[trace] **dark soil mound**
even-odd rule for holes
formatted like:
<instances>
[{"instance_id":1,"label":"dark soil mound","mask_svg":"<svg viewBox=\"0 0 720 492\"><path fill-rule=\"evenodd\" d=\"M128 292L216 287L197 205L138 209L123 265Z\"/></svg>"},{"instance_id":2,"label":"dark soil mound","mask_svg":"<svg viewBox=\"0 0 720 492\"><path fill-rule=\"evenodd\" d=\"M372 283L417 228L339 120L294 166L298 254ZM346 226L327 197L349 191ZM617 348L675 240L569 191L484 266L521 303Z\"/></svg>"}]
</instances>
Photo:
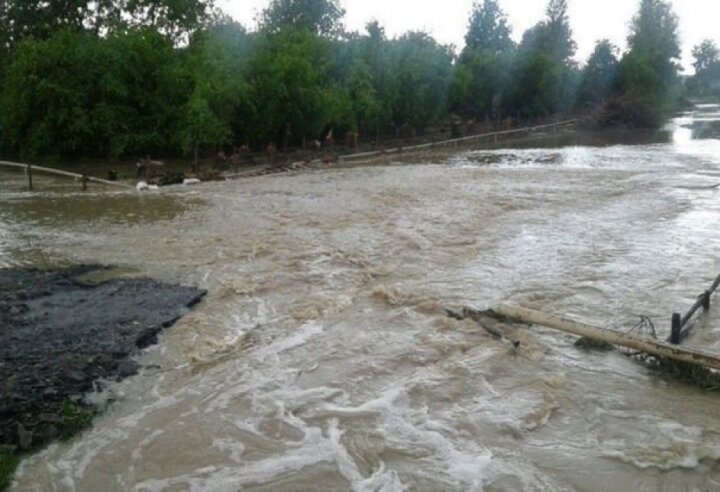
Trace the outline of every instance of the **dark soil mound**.
<instances>
[{"instance_id":1,"label":"dark soil mound","mask_svg":"<svg viewBox=\"0 0 720 492\"><path fill-rule=\"evenodd\" d=\"M119 380L137 373L137 364L128 358L137 350L156 343L158 333L175 322L204 297L205 292L197 289L160 283L150 279L118 279L96 284L84 282L78 277L101 268L94 266L82 266L62 270L48 271L0 269L0 445L6 448L27 449L68 433L67 427L76 425L83 413L74 402L79 396L93 390L96 381L103 378Z\"/></svg>"}]
</instances>

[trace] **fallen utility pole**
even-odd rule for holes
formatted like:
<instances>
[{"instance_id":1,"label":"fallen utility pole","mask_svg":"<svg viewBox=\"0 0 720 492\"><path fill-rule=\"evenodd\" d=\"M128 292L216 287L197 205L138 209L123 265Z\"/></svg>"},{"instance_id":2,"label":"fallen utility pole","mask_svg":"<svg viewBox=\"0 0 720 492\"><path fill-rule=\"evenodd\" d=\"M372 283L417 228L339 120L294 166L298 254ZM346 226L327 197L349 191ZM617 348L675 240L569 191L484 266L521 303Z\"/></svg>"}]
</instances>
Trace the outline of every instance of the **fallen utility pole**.
<instances>
[{"instance_id":1,"label":"fallen utility pole","mask_svg":"<svg viewBox=\"0 0 720 492\"><path fill-rule=\"evenodd\" d=\"M639 336L600 328L520 307L504 304L500 304L493 307L488 314L516 322L530 325L535 324L587 338L631 349L680 362L697 365L716 370L720 370L720 357L703 351L685 348Z\"/></svg>"}]
</instances>

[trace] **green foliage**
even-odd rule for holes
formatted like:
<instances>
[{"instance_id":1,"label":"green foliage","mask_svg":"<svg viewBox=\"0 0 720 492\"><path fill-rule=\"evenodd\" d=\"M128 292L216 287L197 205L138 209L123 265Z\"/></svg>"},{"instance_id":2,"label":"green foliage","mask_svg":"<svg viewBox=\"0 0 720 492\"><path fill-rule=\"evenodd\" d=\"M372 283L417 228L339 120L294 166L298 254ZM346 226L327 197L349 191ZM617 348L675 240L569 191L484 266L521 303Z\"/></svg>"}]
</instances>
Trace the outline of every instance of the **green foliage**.
<instances>
[{"instance_id":1,"label":"green foliage","mask_svg":"<svg viewBox=\"0 0 720 492\"><path fill-rule=\"evenodd\" d=\"M474 4L467 33L465 37L466 46L466 50L473 51L487 51L493 53L503 52L507 53L513 49L514 44L510 37L512 30L508 24L507 20L507 16L501 9L496 0L483 0L482 4L476 1Z\"/></svg>"},{"instance_id":2,"label":"green foliage","mask_svg":"<svg viewBox=\"0 0 720 492\"><path fill-rule=\"evenodd\" d=\"M0 491L6 490L10 485L15 471L20 462L20 458L17 454L0 450Z\"/></svg>"},{"instance_id":3,"label":"green foliage","mask_svg":"<svg viewBox=\"0 0 720 492\"><path fill-rule=\"evenodd\" d=\"M377 22L368 23L366 34L345 32L342 22L344 13L338 0L272 0L259 17L260 31L250 33L215 9L213 0L0 0L0 151L27 159L85 157L137 157L151 154L172 156L214 152L225 145L248 144L254 147L296 145L332 134L339 140L346 132L359 133L364 140L399 131L420 133L449 116L449 110L470 118L543 117L581 107L602 105L619 113L606 115L606 121L657 125L679 92L677 19L666 0L643 0L632 27L628 51L618 63L613 45L601 41L581 72L574 62L575 47L568 16L568 0L548 0L545 18L525 33L519 47L514 46L506 16L496 0L475 0L466 33L466 45L459 56L424 32L412 32L390 40ZM697 75L687 85L699 95L715 89L719 78L717 47L706 42L695 50Z\"/></svg>"},{"instance_id":4,"label":"green foliage","mask_svg":"<svg viewBox=\"0 0 720 492\"><path fill-rule=\"evenodd\" d=\"M253 83L252 99L255 105L262 110L262 117L258 118L250 134L253 142L261 142L265 138L271 141L279 141L284 137L289 124L289 131L296 137L318 137L327 123L330 112L329 97L331 93L329 82L329 42L306 30L286 29L276 34L266 34L260 38L250 67Z\"/></svg>"},{"instance_id":5,"label":"green foliage","mask_svg":"<svg viewBox=\"0 0 720 492\"><path fill-rule=\"evenodd\" d=\"M61 420L58 426L59 436L59 440L66 441L91 426L92 420L96 413L96 409L78 404L69 400L64 403L62 413L60 416ZM15 450L11 447L4 448L0 445L0 491L6 490L10 485L14 474L23 456L38 449L41 444L40 439L35 439L33 446L29 451L21 452Z\"/></svg>"},{"instance_id":6,"label":"green foliage","mask_svg":"<svg viewBox=\"0 0 720 492\"><path fill-rule=\"evenodd\" d=\"M209 0L124 0L119 2L115 0L104 0L106 4L115 6L108 9L110 19L117 19L120 23L124 23L130 27L153 27L175 40L182 38L207 24L210 18L213 8L213 2Z\"/></svg>"},{"instance_id":7,"label":"green foliage","mask_svg":"<svg viewBox=\"0 0 720 492\"><path fill-rule=\"evenodd\" d=\"M62 418L59 429L61 440L69 440L80 432L90 427L96 412L94 408L82 406L68 400L63 407Z\"/></svg>"},{"instance_id":8,"label":"green foliage","mask_svg":"<svg viewBox=\"0 0 720 492\"><path fill-rule=\"evenodd\" d=\"M561 100L562 96L563 67L554 60L550 55L538 50L527 52L521 52L516 59L512 74L512 86L509 98L511 106L518 115L530 118L549 115L560 110L563 105Z\"/></svg>"},{"instance_id":9,"label":"green foliage","mask_svg":"<svg viewBox=\"0 0 720 492\"><path fill-rule=\"evenodd\" d=\"M510 102L510 110L519 116L532 117L545 116L572 108L575 103L578 76L576 67L572 59L576 49L569 22L567 0L549 0L546 10L546 19L525 32L516 57L511 75Z\"/></svg>"},{"instance_id":10,"label":"green foliage","mask_svg":"<svg viewBox=\"0 0 720 492\"><path fill-rule=\"evenodd\" d=\"M85 32L61 31L44 41L24 40L16 49L6 73L0 96L0 104L5 109L0 115L3 149L27 158L72 156L82 154L115 156L167 151L170 147L177 124L176 110L181 104L187 84L171 42L152 29L137 29L122 35L99 38Z\"/></svg>"},{"instance_id":11,"label":"green foliage","mask_svg":"<svg viewBox=\"0 0 720 492\"><path fill-rule=\"evenodd\" d=\"M345 85L349 102L349 106L347 109L350 119L349 126L351 130L356 132L368 129L373 129L382 124L381 119L381 110L376 91L373 82L373 78L371 68L364 62L360 60L354 64L351 68Z\"/></svg>"},{"instance_id":12,"label":"green foliage","mask_svg":"<svg viewBox=\"0 0 720 492\"><path fill-rule=\"evenodd\" d=\"M720 50L716 44L716 43L711 40L706 40L694 47L693 52L694 61L693 66L698 75L707 73L713 71L717 71L720 64Z\"/></svg>"},{"instance_id":13,"label":"green foliage","mask_svg":"<svg viewBox=\"0 0 720 492\"><path fill-rule=\"evenodd\" d=\"M429 125L435 123L444 113L447 101L446 97L452 78L452 54L449 48L441 45L426 33L420 32L411 32L389 43L389 62L393 68L388 82L391 92L385 94L386 101L391 107L392 120L396 127L406 124L411 126L420 133Z\"/></svg>"},{"instance_id":14,"label":"green foliage","mask_svg":"<svg viewBox=\"0 0 720 492\"><path fill-rule=\"evenodd\" d=\"M179 134L179 143L183 153L187 154L204 145L218 146L232 142L235 136L240 136L246 130L254 111L250 102L250 86L246 79L249 52L251 48L251 40L244 28L235 22L226 22L194 36L182 63L192 87L190 95L180 111Z\"/></svg>"},{"instance_id":15,"label":"green foliage","mask_svg":"<svg viewBox=\"0 0 720 492\"><path fill-rule=\"evenodd\" d=\"M692 96L701 98L710 97L720 98L720 50L714 41L706 40L693 48L695 74L690 80L688 84L689 91Z\"/></svg>"},{"instance_id":16,"label":"green foliage","mask_svg":"<svg viewBox=\"0 0 720 492\"><path fill-rule=\"evenodd\" d=\"M606 101L610 95L617 76L618 64L618 60L616 55L617 49L609 40L605 39L598 42L593 53L590 57L583 70L581 76L580 86L578 92L578 102L581 106L590 105L596 106L600 105Z\"/></svg>"},{"instance_id":17,"label":"green foliage","mask_svg":"<svg viewBox=\"0 0 720 492\"><path fill-rule=\"evenodd\" d=\"M557 62L563 64L569 63L576 50L576 44L573 39L568 14L568 0L550 0L546 9L546 19L527 31L523 37L520 47L522 51L538 51L547 55Z\"/></svg>"},{"instance_id":18,"label":"green foliage","mask_svg":"<svg viewBox=\"0 0 720 492\"><path fill-rule=\"evenodd\" d=\"M456 111L477 118L487 116L500 117L503 109L503 99L509 80L509 73L514 53L514 44L510 37L511 31L505 14L500 8L496 0L486 0L481 4L475 2L466 38L466 46L458 60L450 95L452 108Z\"/></svg>"},{"instance_id":19,"label":"green foliage","mask_svg":"<svg viewBox=\"0 0 720 492\"><path fill-rule=\"evenodd\" d=\"M172 42L152 28L131 29L127 34L114 35L101 43L101 60L97 68L100 73L98 78L101 82L99 97L93 99L95 119L101 125L97 135L102 146L99 155L106 153L115 157L126 155L139 155L169 152L173 147L178 126L177 108L181 107L187 96L191 83L179 58L173 48Z\"/></svg>"},{"instance_id":20,"label":"green foliage","mask_svg":"<svg viewBox=\"0 0 720 492\"><path fill-rule=\"evenodd\" d=\"M49 38L59 31L72 30L80 31L88 29L96 33L103 31L121 32L129 28L152 27L175 40L179 40L207 24L214 10L212 0L1 0L0 5L0 46L11 46L27 38L40 40Z\"/></svg>"},{"instance_id":21,"label":"green foliage","mask_svg":"<svg viewBox=\"0 0 720 492\"><path fill-rule=\"evenodd\" d=\"M94 130L89 111L93 94L91 90L95 75L91 70L95 65L97 41L92 36L71 31L61 31L46 41L26 40L17 48L5 73L0 101L3 110L0 114L4 147L9 150L16 150L23 156L70 154L81 148L90 148Z\"/></svg>"},{"instance_id":22,"label":"green foliage","mask_svg":"<svg viewBox=\"0 0 720 492\"><path fill-rule=\"evenodd\" d=\"M8 46L18 42L24 38L44 39L50 36L56 31L69 29L81 29L85 18L90 14L90 7L89 2L82 0L53 0L49 1L33 0L2 0L0 4L0 44Z\"/></svg>"},{"instance_id":23,"label":"green foliage","mask_svg":"<svg viewBox=\"0 0 720 492\"><path fill-rule=\"evenodd\" d=\"M486 116L501 117L507 101L507 90L510 79L510 70L512 66L512 56L501 52L466 50L461 56L456 68L451 93L452 107L457 111L466 115L478 118Z\"/></svg>"},{"instance_id":24,"label":"green foliage","mask_svg":"<svg viewBox=\"0 0 720 492\"><path fill-rule=\"evenodd\" d=\"M680 56L678 21L677 13L675 14L669 1L665 0L642 0L638 12L631 23L631 32L628 38L630 53L642 53L659 73L664 76L673 76L677 67L676 62Z\"/></svg>"},{"instance_id":25,"label":"green foliage","mask_svg":"<svg viewBox=\"0 0 720 492\"><path fill-rule=\"evenodd\" d=\"M638 12L633 20L628 41L630 49L620 61L613 92L615 101L611 101L603 118L605 122L614 124L620 120L630 126L653 127L659 126L667 113L676 107L680 92L677 61L680 55L678 27L678 19L669 2L662 0L642 0Z\"/></svg>"},{"instance_id":26,"label":"green foliage","mask_svg":"<svg viewBox=\"0 0 720 492\"><path fill-rule=\"evenodd\" d=\"M282 30L288 28L307 31L314 34L323 35L336 35L341 33L342 29L341 20L345 12L340 6L337 0L271 0L270 4L263 12L260 18L260 23L263 30L270 33L277 33Z\"/></svg>"}]
</instances>

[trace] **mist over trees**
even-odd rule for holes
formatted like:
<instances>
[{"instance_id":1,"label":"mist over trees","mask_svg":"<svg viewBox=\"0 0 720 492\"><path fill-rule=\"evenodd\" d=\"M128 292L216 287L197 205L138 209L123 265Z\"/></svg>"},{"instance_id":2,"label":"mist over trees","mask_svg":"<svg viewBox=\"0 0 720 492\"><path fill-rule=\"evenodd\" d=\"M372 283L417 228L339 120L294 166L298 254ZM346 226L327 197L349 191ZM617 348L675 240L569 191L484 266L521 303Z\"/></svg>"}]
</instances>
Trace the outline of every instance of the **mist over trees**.
<instances>
[{"instance_id":1,"label":"mist over trees","mask_svg":"<svg viewBox=\"0 0 720 492\"><path fill-rule=\"evenodd\" d=\"M211 153L224 146L246 144L254 148L301 146L329 135L357 134L366 142L400 134L419 135L448 121L450 115L487 122L548 117L573 111L599 111L605 123L656 127L680 97L678 21L667 0L642 0L629 32L629 50L623 54L607 40L599 41L593 54L582 67L575 60L576 46L568 16L568 0L548 0L545 17L523 34L519 45L512 40L512 29L497 0L477 0L470 14L464 48L459 53L423 32L410 32L395 38L388 37L378 21L368 23L364 32L351 32L343 25L344 11L338 0L271 0L259 16L257 30L250 31L218 10L211 0L5 0L0 3L0 152L28 159L83 157L119 158L146 155L188 156ZM708 41L695 49L697 75L687 85L693 95L719 94L720 64L717 46Z\"/></svg>"}]
</instances>

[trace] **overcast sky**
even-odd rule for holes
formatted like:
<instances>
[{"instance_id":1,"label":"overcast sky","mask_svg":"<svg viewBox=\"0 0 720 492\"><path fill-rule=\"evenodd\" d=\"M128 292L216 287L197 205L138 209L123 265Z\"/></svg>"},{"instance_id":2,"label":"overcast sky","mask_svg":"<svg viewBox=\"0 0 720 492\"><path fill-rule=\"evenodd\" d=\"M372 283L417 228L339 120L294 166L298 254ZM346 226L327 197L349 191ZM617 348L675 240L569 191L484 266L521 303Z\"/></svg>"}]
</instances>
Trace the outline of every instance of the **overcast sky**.
<instances>
[{"instance_id":1,"label":"overcast sky","mask_svg":"<svg viewBox=\"0 0 720 492\"><path fill-rule=\"evenodd\" d=\"M473 0L340 0L347 13L345 22L349 29L361 31L369 20L376 19L383 25L390 36L401 34L406 31L421 29L428 31L441 42L462 47L464 37ZM607 38L624 49L629 23L637 8L640 0L570 0L570 13L575 39L578 45L577 59L585 60L598 39ZM683 64L686 70L691 67L691 48L703 39L711 38L720 44L720 0L671 0L680 18L680 25L684 51ZM544 17L546 0L499 0L513 27L513 37L519 41L523 32ZM217 0L218 5L248 27L254 27L256 14L267 5L268 0Z\"/></svg>"}]
</instances>

